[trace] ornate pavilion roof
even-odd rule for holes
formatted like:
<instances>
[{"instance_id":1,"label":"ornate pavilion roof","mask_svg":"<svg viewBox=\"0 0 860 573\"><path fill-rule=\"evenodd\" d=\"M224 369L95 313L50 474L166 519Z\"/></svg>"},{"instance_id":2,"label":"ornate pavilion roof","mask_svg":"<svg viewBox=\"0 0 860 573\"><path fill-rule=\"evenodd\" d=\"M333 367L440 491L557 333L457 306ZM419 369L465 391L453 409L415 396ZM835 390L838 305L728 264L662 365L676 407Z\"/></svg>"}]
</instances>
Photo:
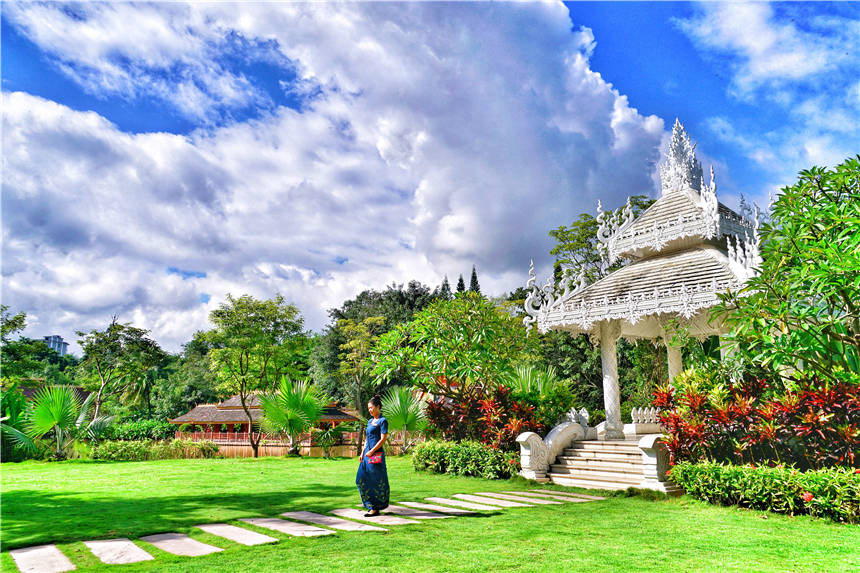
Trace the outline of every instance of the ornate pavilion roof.
<instances>
[{"instance_id":1,"label":"ornate pavilion roof","mask_svg":"<svg viewBox=\"0 0 860 573\"><path fill-rule=\"evenodd\" d=\"M709 325L704 311L718 302L718 293L739 289L754 273L759 264L757 222L748 221L718 201L712 168L710 184L706 186L691 141L676 119L666 163L660 166L663 195L638 217L633 218L629 201L619 217L604 213L598 203L598 239L602 249L605 268L623 256L634 261L586 287L582 273L574 280L568 271L562 281L563 292L558 292L550 280L543 288L537 287L533 264L527 286L530 291L525 304L526 315L524 322L529 329L535 323L542 332L553 329L591 333L595 324L605 320L620 320L622 337L655 338L662 335L665 320L671 317L685 318L694 335L717 333L720 325Z\"/></svg>"}]
</instances>

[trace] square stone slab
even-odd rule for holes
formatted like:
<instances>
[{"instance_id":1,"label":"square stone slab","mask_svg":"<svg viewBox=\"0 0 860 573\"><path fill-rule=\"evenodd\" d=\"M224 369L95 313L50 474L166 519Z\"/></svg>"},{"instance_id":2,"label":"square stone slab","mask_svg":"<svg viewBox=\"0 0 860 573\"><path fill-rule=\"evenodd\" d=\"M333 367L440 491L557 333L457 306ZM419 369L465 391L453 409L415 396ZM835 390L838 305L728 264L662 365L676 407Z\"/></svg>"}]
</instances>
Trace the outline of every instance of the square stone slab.
<instances>
[{"instance_id":1,"label":"square stone slab","mask_svg":"<svg viewBox=\"0 0 860 573\"><path fill-rule=\"evenodd\" d=\"M193 539L186 535L177 533L165 533L141 537L140 539L150 543L162 550L172 554L184 556L199 556L222 551L224 549L203 543Z\"/></svg>"},{"instance_id":2,"label":"square stone slab","mask_svg":"<svg viewBox=\"0 0 860 573\"><path fill-rule=\"evenodd\" d=\"M468 494L454 494L453 497L472 502L498 506L507 508L520 507L533 507L532 505L516 502L497 499Z\"/></svg>"},{"instance_id":3,"label":"square stone slab","mask_svg":"<svg viewBox=\"0 0 860 573\"><path fill-rule=\"evenodd\" d=\"M508 491L507 493L518 495L535 499L550 499L562 501L570 503L589 502L594 501L589 499L574 497L566 495L557 495L548 493L526 492L520 492Z\"/></svg>"},{"instance_id":4,"label":"square stone slab","mask_svg":"<svg viewBox=\"0 0 860 573\"><path fill-rule=\"evenodd\" d=\"M275 518L252 518L250 519L239 520L254 525L294 536L308 537L313 536L331 535L336 532L302 523L298 523Z\"/></svg>"},{"instance_id":5,"label":"square stone slab","mask_svg":"<svg viewBox=\"0 0 860 573\"><path fill-rule=\"evenodd\" d=\"M605 500L605 497L597 496L586 494L576 493L563 491L549 490L531 490L535 493L544 493L554 495L559 495L571 497L577 497L592 500Z\"/></svg>"},{"instance_id":6,"label":"square stone slab","mask_svg":"<svg viewBox=\"0 0 860 573\"><path fill-rule=\"evenodd\" d=\"M363 523L358 523L351 521L312 512L306 511L295 511L282 513L281 516L300 521L304 521L340 530L351 531L387 531L386 529Z\"/></svg>"},{"instance_id":7,"label":"square stone slab","mask_svg":"<svg viewBox=\"0 0 860 573\"><path fill-rule=\"evenodd\" d=\"M127 538L117 538L119 539L87 541L83 542L97 558L106 564L126 564L149 560L153 560L154 557Z\"/></svg>"},{"instance_id":8,"label":"square stone slab","mask_svg":"<svg viewBox=\"0 0 860 573\"><path fill-rule=\"evenodd\" d=\"M504 493L488 492L476 492L477 495L517 502L529 503L539 505L563 505L559 502L535 497L512 495Z\"/></svg>"},{"instance_id":9,"label":"square stone slab","mask_svg":"<svg viewBox=\"0 0 860 573\"><path fill-rule=\"evenodd\" d=\"M380 515L373 517L364 517L365 510L358 510L350 508L335 509L331 513L346 518L369 522L382 525L399 525L416 524L421 522L415 520L386 515Z\"/></svg>"},{"instance_id":10,"label":"square stone slab","mask_svg":"<svg viewBox=\"0 0 860 573\"><path fill-rule=\"evenodd\" d=\"M427 497L425 500L440 504L450 505L480 511L497 511L501 509L501 507L469 502L457 499L452 499L436 497Z\"/></svg>"},{"instance_id":11,"label":"square stone slab","mask_svg":"<svg viewBox=\"0 0 860 573\"><path fill-rule=\"evenodd\" d=\"M475 512L463 509L419 502L398 502L403 505L415 508L428 510L455 515L461 515L474 514Z\"/></svg>"},{"instance_id":12,"label":"square stone slab","mask_svg":"<svg viewBox=\"0 0 860 573\"><path fill-rule=\"evenodd\" d=\"M278 539L256 532L228 524L217 523L215 524L209 524L197 525L196 527L208 533L245 545L250 546L276 542Z\"/></svg>"},{"instance_id":13,"label":"square stone slab","mask_svg":"<svg viewBox=\"0 0 860 573\"><path fill-rule=\"evenodd\" d=\"M76 567L54 544L11 550L10 553L18 568L23 573L59 573L76 569Z\"/></svg>"},{"instance_id":14,"label":"square stone slab","mask_svg":"<svg viewBox=\"0 0 860 573\"><path fill-rule=\"evenodd\" d=\"M453 518L453 515L446 515L425 510L414 509L414 508L389 505L384 511L389 514L396 514L405 516L409 518L420 519L442 519Z\"/></svg>"}]
</instances>

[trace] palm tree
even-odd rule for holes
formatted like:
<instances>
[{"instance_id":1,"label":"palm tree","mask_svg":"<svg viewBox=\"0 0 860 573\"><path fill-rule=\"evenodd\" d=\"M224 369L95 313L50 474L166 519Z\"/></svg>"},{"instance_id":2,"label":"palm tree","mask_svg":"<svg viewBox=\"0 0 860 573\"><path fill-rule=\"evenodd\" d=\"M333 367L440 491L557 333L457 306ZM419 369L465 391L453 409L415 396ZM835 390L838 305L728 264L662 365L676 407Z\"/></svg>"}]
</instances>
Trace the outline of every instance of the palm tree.
<instances>
[{"instance_id":1,"label":"palm tree","mask_svg":"<svg viewBox=\"0 0 860 573\"><path fill-rule=\"evenodd\" d=\"M388 422L390 430L401 430L402 452L406 452L410 445L407 440L409 432L421 431L426 427L427 421L423 402L415 391L408 388L394 386L389 388L382 400L382 412Z\"/></svg>"},{"instance_id":2,"label":"palm tree","mask_svg":"<svg viewBox=\"0 0 860 573\"><path fill-rule=\"evenodd\" d=\"M289 377L283 376L277 390L274 394L267 394L259 396L263 415L262 422L267 431L286 434L289 439L289 453L298 453L295 444L295 437L311 429L320 417L327 400L314 385L306 381L292 381Z\"/></svg>"},{"instance_id":3,"label":"palm tree","mask_svg":"<svg viewBox=\"0 0 860 573\"><path fill-rule=\"evenodd\" d=\"M95 395L91 394L82 405L73 387L62 385L47 386L38 391L34 397L32 408L26 413L25 434L31 441L51 434L55 442L55 451L54 456L58 459L64 459L67 448L77 439L87 438L91 440L98 440L112 421L113 417L98 417L91 421L86 420L89 407ZM28 444L17 436L13 436L17 443L26 448Z\"/></svg>"}]
</instances>

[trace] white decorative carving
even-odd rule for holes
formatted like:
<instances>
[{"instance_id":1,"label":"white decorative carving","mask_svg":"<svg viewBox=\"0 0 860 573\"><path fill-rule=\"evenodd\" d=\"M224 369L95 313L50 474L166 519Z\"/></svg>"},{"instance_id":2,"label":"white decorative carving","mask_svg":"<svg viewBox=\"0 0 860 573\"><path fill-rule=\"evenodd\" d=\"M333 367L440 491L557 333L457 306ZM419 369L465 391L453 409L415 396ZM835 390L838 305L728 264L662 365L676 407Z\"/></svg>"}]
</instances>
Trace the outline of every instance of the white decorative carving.
<instances>
[{"instance_id":1,"label":"white decorative carving","mask_svg":"<svg viewBox=\"0 0 860 573\"><path fill-rule=\"evenodd\" d=\"M520 444L521 462L522 469L520 474L527 478L542 481L546 480L546 473L550 466L556 459L573 441L582 440L585 436L585 430L580 424L573 422L563 422L552 429L543 440L535 432L526 432L519 435L516 440Z\"/></svg>"},{"instance_id":2,"label":"white decorative carving","mask_svg":"<svg viewBox=\"0 0 860 573\"><path fill-rule=\"evenodd\" d=\"M543 301L540 295L540 291L536 286L536 277L533 260L530 261L529 278L526 284L526 288L529 292L524 303L524 309L526 313L523 322L528 332L536 321Z\"/></svg>"},{"instance_id":3,"label":"white decorative carving","mask_svg":"<svg viewBox=\"0 0 860 573\"><path fill-rule=\"evenodd\" d=\"M653 489L662 491L666 491L667 480L666 473L669 467L668 462L668 453L661 434L651 434L643 437L639 440L638 445L642 453L643 479L640 487L644 489Z\"/></svg>"},{"instance_id":4,"label":"white decorative carving","mask_svg":"<svg viewBox=\"0 0 860 573\"><path fill-rule=\"evenodd\" d=\"M620 415L620 395L618 377L616 344L621 332L620 322L616 321L605 321L600 323L600 341L604 404L606 417L605 434L605 439L624 439L623 426Z\"/></svg>"},{"instance_id":5,"label":"white decorative carving","mask_svg":"<svg viewBox=\"0 0 860 573\"><path fill-rule=\"evenodd\" d=\"M633 408L631 411L631 422L634 424L655 424L660 422L658 417L659 411L653 407L648 408Z\"/></svg>"},{"instance_id":6,"label":"white decorative carving","mask_svg":"<svg viewBox=\"0 0 860 573\"><path fill-rule=\"evenodd\" d=\"M699 191L703 176L701 165L695 155L695 145L691 141L680 121L676 118L667 155L667 161L660 165L660 172L663 194L674 191L681 191L691 188Z\"/></svg>"},{"instance_id":7,"label":"white decorative carving","mask_svg":"<svg viewBox=\"0 0 860 573\"><path fill-rule=\"evenodd\" d=\"M565 302L585 288L585 276L583 269L575 277L572 276L572 270L568 268L564 269L559 287L563 288L563 292L559 294L554 286L552 277L548 278L546 284L542 287L537 287L537 281L533 261L531 261L526 287L529 292L524 303L525 316L523 322L528 332L536 321L537 322L549 312L562 306Z\"/></svg>"},{"instance_id":8,"label":"white decorative carving","mask_svg":"<svg viewBox=\"0 0 860 573\"><path fill-rule=\"evenodd\" d=\"M733 240L731 235L727 235L727 256L729 260L729 264L733 272L745 281L756 275L762 263L759 248L759 238L756 228L753 241L746 233L744 240Z\"/></svg>"}]
</instances>

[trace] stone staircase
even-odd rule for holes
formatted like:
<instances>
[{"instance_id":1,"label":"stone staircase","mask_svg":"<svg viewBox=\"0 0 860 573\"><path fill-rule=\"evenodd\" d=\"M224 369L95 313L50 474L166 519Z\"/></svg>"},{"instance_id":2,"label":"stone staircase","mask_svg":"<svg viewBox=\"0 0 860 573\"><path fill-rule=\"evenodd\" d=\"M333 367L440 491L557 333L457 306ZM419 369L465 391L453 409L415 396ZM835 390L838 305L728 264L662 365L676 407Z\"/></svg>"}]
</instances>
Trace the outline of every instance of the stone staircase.
<instances>
[{"instance_id":1,"label":"stone staircase","mask_svg":"<svg viewBox=\"0 0 860 573\"><path fill-rule=\"evenodd\" d=\"M553 482L560 485L593 489L618 490L641 486L644 478L643 452L638 445L638 439L612 441L586 440L573 442L572 446L565 449L551 465L547 477ZM667 493L681 492L677 485L666 483Z\"/></svg>"}]
</instances>

